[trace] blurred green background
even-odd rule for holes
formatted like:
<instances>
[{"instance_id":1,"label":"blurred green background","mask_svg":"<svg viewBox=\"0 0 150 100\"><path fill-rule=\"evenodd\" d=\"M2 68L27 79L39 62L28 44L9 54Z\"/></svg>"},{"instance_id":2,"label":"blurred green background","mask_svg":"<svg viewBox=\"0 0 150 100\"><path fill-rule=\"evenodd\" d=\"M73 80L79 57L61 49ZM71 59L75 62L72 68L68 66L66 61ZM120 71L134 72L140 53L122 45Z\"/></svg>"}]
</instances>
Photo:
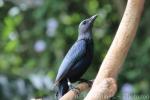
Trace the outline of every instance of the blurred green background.
<instances>
[{"instance_id":1,"label":"blurred green background","mask_svg":"<svg viewBox=\"0 0 150 100\"><path fill-rule=\"evenodd\" d=\"M93 31L94 45L95 43L94 52L94 59L89 71L83 76L87 79L93 79L95 76L103 59L104 58L116 32L125 8L127 0L0 0L0 100L30 100L31 98L35 98L42 97L46 100L54 100L55 98L53 82L54 82L59 66L64 56L70 47L76 39L78 34L78 26L81 21L82 20L91 16L95 14L100 14L96 21L94 25ZM118 100L150 100L150 36L150 5L149 7L150 1L148 0L144 0L146 1L144 10L140 24L138 30L137 35L134 41L123 66L124 66L119 75L118 80L118 91L116 96L111 99ZM86 93L82 93L79 98L82 100ZM134 95L134 99L128 98L125 97L133 97Z\"/></svg>"}]
</instances>

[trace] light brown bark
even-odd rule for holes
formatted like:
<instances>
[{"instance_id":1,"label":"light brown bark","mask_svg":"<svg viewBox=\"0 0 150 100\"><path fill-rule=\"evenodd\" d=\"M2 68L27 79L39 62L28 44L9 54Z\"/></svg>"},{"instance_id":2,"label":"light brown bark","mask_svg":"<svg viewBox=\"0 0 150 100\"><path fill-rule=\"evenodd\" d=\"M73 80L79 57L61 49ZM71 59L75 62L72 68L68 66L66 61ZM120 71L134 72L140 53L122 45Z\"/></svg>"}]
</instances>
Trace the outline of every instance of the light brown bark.
<instances>
[{"instance_id":1,"label":"light brown bark","mask_svg":"<svg viewBox=\"0 0 150 100\"><path fill-rule=\"evenodd\" d=\"M96 92L98 88L101 89L101 87L104 87L105 84L101 85L101 86L97 87L102 81L108 78L112 78L115 80L117 77L120 70L125 59L131 44L136 34L137 28L139 24L140 17L144 6L144 0L128 0L128 2L121 22L115 37L111 45L111 46L108 51L106 57L105 57L103 62L98 73L91 89L87 96L86 96L84 100L106 100L109 98L104 98L102 97L106 97L112 94L107 95L109 94L104 95L106 94L105 93L107 89L102 93L100 92L101 93ZM93 94L98 94L95 96L93 96ZM113 92L115 93L111 93L114 94L115 94L116 91ZM113 83L112 85L114 85Z\"/></svg>"}]
</instances>

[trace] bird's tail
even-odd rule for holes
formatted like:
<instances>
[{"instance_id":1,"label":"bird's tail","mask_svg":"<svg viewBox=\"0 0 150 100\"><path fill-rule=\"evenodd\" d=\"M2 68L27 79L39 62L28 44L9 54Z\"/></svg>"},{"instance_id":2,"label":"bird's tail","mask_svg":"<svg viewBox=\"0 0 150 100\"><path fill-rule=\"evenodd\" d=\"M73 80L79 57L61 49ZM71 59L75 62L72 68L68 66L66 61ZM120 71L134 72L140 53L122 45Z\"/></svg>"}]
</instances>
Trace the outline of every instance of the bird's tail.
<instances>
[{"instance_id":1,"label":"bird's tail","mask_svg":"<svg viewBox=\"0 0 150 100\"><path fill-rule=\"evenodd\" d=\"M68 92L69 88L68 84L66 79L61 81L60 81L58 85L57 93L56 94L56 98L59 99L66 93Z\"/></svg>"}]
</instances>

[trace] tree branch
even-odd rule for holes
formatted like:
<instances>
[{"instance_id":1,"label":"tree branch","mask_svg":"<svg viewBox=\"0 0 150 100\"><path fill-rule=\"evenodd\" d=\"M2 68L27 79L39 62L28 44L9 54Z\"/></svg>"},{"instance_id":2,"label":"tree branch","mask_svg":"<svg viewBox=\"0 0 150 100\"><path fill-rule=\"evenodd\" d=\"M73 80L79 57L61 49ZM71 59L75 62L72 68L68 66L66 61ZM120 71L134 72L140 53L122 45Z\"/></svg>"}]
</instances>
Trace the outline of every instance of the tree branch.
<instances>
[{"instance_id":1,"label":"tree branch","mask_svg":"<svg viewBox=\"0 0 150 100\"><path fill-rule=\"evenodd\" d=\"M79 91L80 90L76 90L76 92L72 90L71 90L62 97L61 96L60 100L74 100L80 92L88 90L91 88L88 83L84 82L83 82L79 84L75 87L81 90ZM92 80L91 82L93 82ZM91 83L91 85L92 85L92 84Z\"/></svg>"},{"instance_id":2,"label":"tree branch","mask_svg":"<svg viewBox=\"0 0 150 100\"><path fill-rule=\"evenodd\" d=\"M108 96L107 94L105 95L107 88L103 93L99 92L96 92L97 86L104 80L108 78L116 78L118 74L125 59L131 44L135 36L139 22L140 18L143 8L144 4L144 0L128 0L128 1L125 12L119 27L115 37L109 50L102 64L98 73L91 89L87 96L86 95L85 100L105 100L109 99L103 98ZM101 87L105 87L102 85L98 88L101 89ZM116 90L115 92L116 88L112 94L115 94ZM97 94L98 95L93 95L93 94ZM110 84L113 85L115 84ZM111 95L110 93L109 95Z\"/></svg>"}]
</instances>

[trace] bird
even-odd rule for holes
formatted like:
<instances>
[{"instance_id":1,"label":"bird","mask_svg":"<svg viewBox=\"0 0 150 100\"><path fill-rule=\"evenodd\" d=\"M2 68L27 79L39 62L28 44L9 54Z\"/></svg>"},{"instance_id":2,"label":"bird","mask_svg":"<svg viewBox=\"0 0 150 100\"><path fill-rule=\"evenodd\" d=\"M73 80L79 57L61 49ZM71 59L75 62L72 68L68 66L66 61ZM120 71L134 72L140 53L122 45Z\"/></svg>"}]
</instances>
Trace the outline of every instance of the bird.
<instances>
[{"instance_id":1,"label":"bird","mask_svg":"<svg viewBox=\"0 0 150 100\"><path fill-rule=\"evenodd\" d=\"M57 90L56 96L58 99L62 97L63 95L69 91L69 83L73 83L79 81L84 73L86 72L89 67L91 63L93 58L93 54L94 48L92 31L93 25L94 22L97 17L97 15L95 15L82 21L81 22L79 25L78 30L78 37L74 44L72 46L67 53L62 62L58 70L58 72L56 78L55 83L58 89Z\"/></svg>"}]
</instances>

